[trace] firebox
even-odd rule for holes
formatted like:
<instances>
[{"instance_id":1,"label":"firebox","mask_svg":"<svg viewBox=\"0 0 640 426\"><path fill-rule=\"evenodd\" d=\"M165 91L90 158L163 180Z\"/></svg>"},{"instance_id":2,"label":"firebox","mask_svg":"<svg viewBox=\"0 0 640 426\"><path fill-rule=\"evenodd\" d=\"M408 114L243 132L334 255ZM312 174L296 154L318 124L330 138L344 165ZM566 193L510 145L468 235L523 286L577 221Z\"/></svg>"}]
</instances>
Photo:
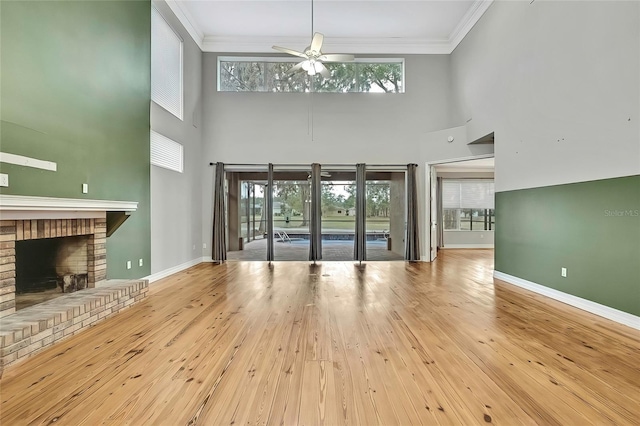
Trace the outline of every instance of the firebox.
<instances>
[{"instance_id":1,"label":"firebox","mask_svg":"<svg viewBox=\"0 0 640 426\"><path fill-rule=\"evenodd\" d=\"M16 308L19 309L57 297L63 294L81 290L88 286L88 235L76 236L17 241L16 246Z\"/></svg>"}]
</instances>

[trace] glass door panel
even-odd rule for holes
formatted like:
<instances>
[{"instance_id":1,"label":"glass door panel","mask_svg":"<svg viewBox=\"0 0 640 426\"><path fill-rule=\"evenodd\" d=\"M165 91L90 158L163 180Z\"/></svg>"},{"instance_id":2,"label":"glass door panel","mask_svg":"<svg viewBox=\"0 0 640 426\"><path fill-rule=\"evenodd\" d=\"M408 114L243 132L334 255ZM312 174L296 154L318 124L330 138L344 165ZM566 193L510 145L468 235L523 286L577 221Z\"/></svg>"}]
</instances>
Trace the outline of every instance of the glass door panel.
<instances>
[{"instance_id":1,"label":"glass door panel","mask_svg":"<svg viewBox=\"0 0 640 426\"><path fill-rule=\"evenodd\" d=\"M275 173L273 193L274 241L274 261L287 260L306 261L309 257L309 221L311 201L310 183L307 177L310 172L306 171L300 172L286 172L280 171Z\"/></svg>"},{"instance_id":2,"label":"glass door panel","mask_svg":"<svg viewBox=\"0 0 640 426\"><path fill-rule=\"evenodd\" d=\"M366 186L366 203L367 259L372 261L379 260L403 260L404 254L405 224L406 220L405 209L405 172L368 172Z\"/></svg>"},{"instance_id":3,"label":"glass door panel","mask_svg":"<svg viewBox=\"0 0 640 426\"><path fill-rule=\"evenodd\" d=\"M324 172L322 187L321 209L322 213L321 219L323 252L323 261L349 261L353 259L355 228L355 172L344 173ZM334 178L346 178L351 180L328 180Z\"/></svg>"}]
</instances>

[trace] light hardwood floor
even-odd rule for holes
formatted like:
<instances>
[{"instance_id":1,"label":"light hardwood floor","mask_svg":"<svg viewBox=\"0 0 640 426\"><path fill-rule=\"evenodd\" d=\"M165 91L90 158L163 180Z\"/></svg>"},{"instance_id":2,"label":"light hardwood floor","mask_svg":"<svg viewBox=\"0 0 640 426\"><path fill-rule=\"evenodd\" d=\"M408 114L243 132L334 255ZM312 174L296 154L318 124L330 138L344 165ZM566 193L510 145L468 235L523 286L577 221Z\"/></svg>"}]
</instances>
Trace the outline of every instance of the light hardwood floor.
<instances>
[{"instance_id":1,"label":"light hardwood floor","mask_svg":"<svg viewBox=\"0 0 640 426\"><path fill-rule=\"evenodd\" d=\"M386 424L543 424L547 425L636 424L640 421L640 332L500 282L492 282L493 251L445 251L435 263L373 262L359 267L350 262L328 262L314 266L304 262L277 263L272 266L259 262L230 262L224 265L202 264L152 285L150 297L132 308L6 371L1 380L1 425L40 424L141 424L168 425L201 424Z\"/></svg>"}]
</instances>

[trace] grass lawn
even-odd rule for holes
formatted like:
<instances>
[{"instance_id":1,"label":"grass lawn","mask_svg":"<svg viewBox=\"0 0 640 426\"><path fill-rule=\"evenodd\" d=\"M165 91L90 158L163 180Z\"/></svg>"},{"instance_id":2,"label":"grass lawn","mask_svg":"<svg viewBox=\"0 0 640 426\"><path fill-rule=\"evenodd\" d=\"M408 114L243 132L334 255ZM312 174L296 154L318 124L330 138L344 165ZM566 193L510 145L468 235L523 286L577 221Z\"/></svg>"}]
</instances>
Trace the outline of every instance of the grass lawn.
<instances>
[{"instance_id":1,"label":"grass lawn","mask_svg":"<svg viewBox=\"0 0 640 426\"><path fill-rule=\"evenodd\" d=\"M333 215L330 214L322 216L322 229L355 230L355 216ZM366 218L366 227L367 231L389 231L390 227L390 218L378 217ZM287 224L283 216L274 216L274 226L280 228L300 228L302 223L302 216L292 216ZM246 230L246 223L247 219L245 215L241 219L243 225L241 229ZM256 216L256 228L259 228L260 216Z\"/></svg>"}]
</instances>

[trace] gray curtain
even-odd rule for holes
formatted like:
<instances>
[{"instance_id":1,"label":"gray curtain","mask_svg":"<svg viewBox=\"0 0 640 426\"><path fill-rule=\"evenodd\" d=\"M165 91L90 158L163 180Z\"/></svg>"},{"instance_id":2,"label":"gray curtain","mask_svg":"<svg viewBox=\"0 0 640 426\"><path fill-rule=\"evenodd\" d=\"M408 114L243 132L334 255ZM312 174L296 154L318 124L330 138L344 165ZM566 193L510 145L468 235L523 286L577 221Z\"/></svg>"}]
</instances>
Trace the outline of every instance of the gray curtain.
<instances>
[{"instance_id":1,"label":"gray curtain","mask_svg":"<svg viewBox=\"0 0 640 426\"><path fill-rule=\"evenodd\" d=\"M273 218L273 163L268 163L268 174L265 197L265 202L263 216L266 217L267 248L267 260L270 262L274 260L274 241Z\"/></svg>"},{"instance_id":2,"label":"gray curtain","mask_svg":"<svg viewBox=\"0 0 640 426\"><path fill-rule=\"evenodd\" d=\"M215 169L214 192L213 215L213 229L212 252L212 260L221 264L227 257L225 207L225 190L224 165L222 162L218 162Z\"/></svg>"},{"instance_id":3,"label":"gray curtain","mask_svg":"<svg viewBox=\"0 0 640 426\"><path fill-rule=\"evenodd\" d=\"M366 165L361 163L356 165L356 187L355 220L354 256L354 260L362 262L362 261L366 261Z\"/></svg>"},{"instance_id":4,"label":"gray curtain","mask_svg":"<svg viewBox=\"0 0 640 426\"><path fill-rule=\"evenodd\" d=\"M419 238L418 219L417 179L416 174L417 164L408 164L407 169L407 230L405 254L405 260L412 261L416 261L420 260Z\"/></svg>"},{"instance_id":5,"label":"gray curtain","mask_svg":"<svg viewBox=\"0 0 640 426\"><path fill-rule=\"evenodd\" d=\"M321 224L321 165L317 163L313 163L311 167L311 195L310 218L310 238L309 261L322 260L322 247Z\"/></svg>"},{"instance_id":6,"label":"gray curtain","mask_svg":"<svg viewBox=\"0 0 640 426\"><path fill-rule=\"evenodd\" d=\"M442 193L443 185L443 178L437 176L437 246L436 250L444 246L443 237L444 222L443 205L443 197Z\"/></svg>"}]
</instances>

